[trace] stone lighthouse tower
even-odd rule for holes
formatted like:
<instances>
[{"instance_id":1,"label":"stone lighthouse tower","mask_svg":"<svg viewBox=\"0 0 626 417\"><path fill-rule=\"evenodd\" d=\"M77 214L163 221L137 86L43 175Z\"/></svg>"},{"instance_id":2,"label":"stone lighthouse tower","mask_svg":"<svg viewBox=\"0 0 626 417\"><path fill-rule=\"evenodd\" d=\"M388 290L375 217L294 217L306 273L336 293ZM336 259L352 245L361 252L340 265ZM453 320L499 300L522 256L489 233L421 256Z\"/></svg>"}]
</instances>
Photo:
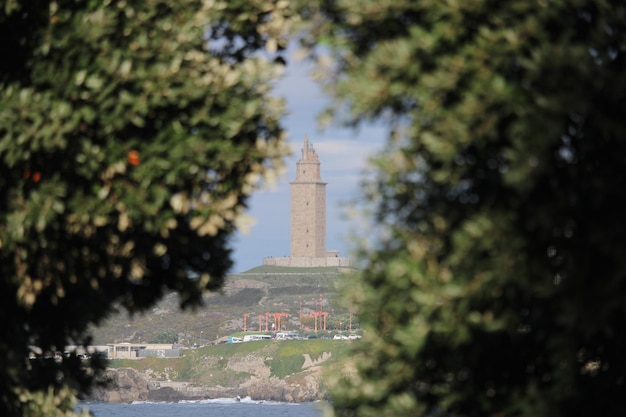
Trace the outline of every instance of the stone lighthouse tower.
<instances>
[{"instance_id":1,"label":"stone lighthouse tower","mask_svg":"<svg viewBox=\"0 0 626 417\"><path fill-rule=\"evenodd\" d=\"M351 258L339 258L339 252L335 250L326 251L326 183L322 181L320 174L320 162L317 154L305 136L300 160L296 163L296 179L290 183L291 200L290 257L265 257L262 265L286 267L351 267Z\"/></svg>"},{"instance_id":2,"label":"stone lighthouse tower","mask_svg":"<svg viewBox=\"0 0 626 417\"><path fill-rule=\"evenodd\" d=\"M295 258L326 258L326 183L322 181L320 174L320 162L318 157L305 134L301 158L296 165L296 179L290 183L291 197L291 224L290 257Z\"/></svg>"}]
</instances>

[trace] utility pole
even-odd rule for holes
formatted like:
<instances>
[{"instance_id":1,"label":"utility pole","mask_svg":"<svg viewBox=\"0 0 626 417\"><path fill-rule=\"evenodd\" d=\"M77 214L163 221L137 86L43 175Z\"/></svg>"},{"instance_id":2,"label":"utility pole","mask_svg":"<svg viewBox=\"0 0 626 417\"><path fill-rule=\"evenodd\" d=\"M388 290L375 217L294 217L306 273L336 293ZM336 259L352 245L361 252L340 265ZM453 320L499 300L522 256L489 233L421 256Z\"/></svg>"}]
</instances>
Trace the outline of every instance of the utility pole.
<instances>
[{"instance_id":1,"label":"utility pole","mask_svg":"<svg viewBox=\"0 0 626 417\"><path fill-rule=\"evenodd\" d=\"M247 332L247 319L249 315L248 313L244 313L243 316L243 324L244 332Z\"/></svg>"},{"instance_id":2,"label":"utility pole","mask_svg":"<svg viewBox=\"0 0 626 417\"><path fill-rule=\"evenodd\" d=\"M349 331L352 332L352 304L350 304L350 307L349 324L350 322L349 327Z\"/></svg>"}]
</instances>

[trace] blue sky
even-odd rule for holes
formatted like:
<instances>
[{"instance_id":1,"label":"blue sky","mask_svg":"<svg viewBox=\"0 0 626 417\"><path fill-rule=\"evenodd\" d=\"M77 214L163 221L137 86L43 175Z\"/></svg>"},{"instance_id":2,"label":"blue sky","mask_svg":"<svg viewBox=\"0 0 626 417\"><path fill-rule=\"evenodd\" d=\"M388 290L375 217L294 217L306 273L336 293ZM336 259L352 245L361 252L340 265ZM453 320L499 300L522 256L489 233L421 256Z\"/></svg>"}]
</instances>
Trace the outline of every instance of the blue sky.
<instances>
[{"instance_id":1,"label":"blue sky","mask_svg":"<svg viewBox=\"0 0 626 417\"><path fill-rule=\"evenodd\" d=\"M308 76L309 64L291 59L284 77L277 86L277 94L286 98L288 114L283 120L293 152L286 162L287 173L280 178L274 189L257 191L251 198L248 214L254 218L255 224L247 234L238 233L233 244L235 264L231 273L243 272L261 264L265 256L289 256L290 244L290 197L289 182L295 178L295 167L299 156L305 133L320 158L322 179L327 183L327 233L326 250L339 250L342 257L349 257L352 250L348 237L354 225L347 217L347 202L359 194L359 183L366 166L367 158L383 146L385 135L383 128L362 128L358 131L337 127L330 127L322 131L318 130L316 118L328 102L318 86Z\"/></svg>"}]
</instances>

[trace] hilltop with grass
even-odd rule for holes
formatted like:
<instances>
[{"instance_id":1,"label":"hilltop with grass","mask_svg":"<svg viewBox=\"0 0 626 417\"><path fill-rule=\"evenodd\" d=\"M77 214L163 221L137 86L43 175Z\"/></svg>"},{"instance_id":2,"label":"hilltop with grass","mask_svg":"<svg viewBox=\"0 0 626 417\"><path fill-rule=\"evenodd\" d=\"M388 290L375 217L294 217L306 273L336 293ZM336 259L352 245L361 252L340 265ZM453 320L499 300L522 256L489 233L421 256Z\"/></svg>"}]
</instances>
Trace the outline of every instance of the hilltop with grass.
<instances>
[{"instance_id":1,"label":"hilltop with grass","mask_svg":"<svg viewBox=\"0 0 626 417\"><path fill-rule=\"evenodd\" d=\"M326 327L330 336L337 332L344 332L358 328L358 321L350 312L350 308L339 300L339 286L350 284L351 270L336 267L296 268L269 266L259 266L243 273L230 275L221 293L207 294L204 298L204 306L193 311L181 312L176 294L167 295L148 312L131 317L123 313L112 316L98 328L94 329L94 344L99 345L116 342L147 343L157 342L166 343L178 343L185 347L202 346L213 344L236 332L259 330L259 316L261 316L261 331L266 332L266 313L285 313L290 315L281 318L281 330L300 331L304 336L315 333L314 321L310 314L320 310L328 313ZM274 320L270 317L267 327L271 331Z\"/></svg>"}]
</instances>

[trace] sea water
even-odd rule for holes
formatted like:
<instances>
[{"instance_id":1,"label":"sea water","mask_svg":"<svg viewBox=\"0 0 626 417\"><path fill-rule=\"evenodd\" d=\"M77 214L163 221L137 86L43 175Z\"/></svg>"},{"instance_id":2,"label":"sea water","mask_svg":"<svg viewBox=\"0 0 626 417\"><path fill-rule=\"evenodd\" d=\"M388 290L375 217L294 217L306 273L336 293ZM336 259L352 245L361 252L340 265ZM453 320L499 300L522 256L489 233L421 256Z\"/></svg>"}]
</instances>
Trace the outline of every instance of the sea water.
<instances>
[{"instance_id":1,"label":"sea water","mask_svg":"<svg viewBox=\"0 0 626 417\"><path fill-rule=\"evenodd\" d=\"M136 402L129 404L93 403L80 404L79 409L88 408L95 417L318 417L322 417L321 403L290 403L263 401L255 401L248 398L239 400L231 399L219 399L195 401L187 401L171 403Z\"/></svg>"}]
</instances>

